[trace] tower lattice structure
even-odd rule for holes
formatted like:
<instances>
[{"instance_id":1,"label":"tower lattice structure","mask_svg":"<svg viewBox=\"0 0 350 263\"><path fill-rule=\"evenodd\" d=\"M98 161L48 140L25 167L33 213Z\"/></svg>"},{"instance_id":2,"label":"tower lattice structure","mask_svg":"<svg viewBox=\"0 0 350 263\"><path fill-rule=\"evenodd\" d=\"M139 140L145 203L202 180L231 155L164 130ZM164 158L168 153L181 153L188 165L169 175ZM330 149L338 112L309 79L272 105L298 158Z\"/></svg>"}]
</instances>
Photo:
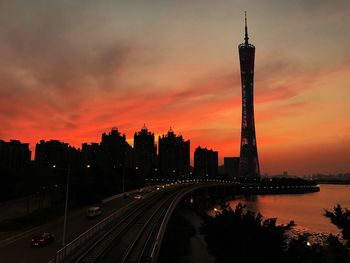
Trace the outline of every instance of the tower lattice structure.
<instances>
[{"instance_id":1,"label":"tower lattice structure","mask_svg":"<svg viewBox=\"0 0 350 263\"><path fill-rule=\"evenodd\" d=\"M238 46L239 53L242 91L242 115L241 132L240 151L239 172L239 176L244 177L260 177L260 172L255 131L254 110L254 68L255 46L249 43L247 24L247 19L245 14L245 35L244 42Z\"/></svg>"}]
</instances>

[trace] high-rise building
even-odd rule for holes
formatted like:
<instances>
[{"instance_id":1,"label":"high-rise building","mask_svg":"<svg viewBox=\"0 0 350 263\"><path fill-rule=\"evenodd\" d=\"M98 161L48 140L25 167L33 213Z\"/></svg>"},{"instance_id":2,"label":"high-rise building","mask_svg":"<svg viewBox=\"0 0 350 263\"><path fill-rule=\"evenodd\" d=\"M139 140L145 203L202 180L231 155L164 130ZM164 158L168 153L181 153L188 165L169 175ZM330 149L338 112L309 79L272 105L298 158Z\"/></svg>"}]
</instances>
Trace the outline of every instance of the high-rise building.
<instances>
[{"instance_id":1,"label":"high-rise building","mask_svg":"<svg viewBox=\"0 0 350 263\"><path fill-rule=\"evenodd\" d=\"M190 172L190 141L185 141L182 136L176 136L174 132L170 129L167 134L160 137L158 141L159 145L159 168L162 176L170 178L175 178L188 176Z\"/></svg>"},{"instance_id":2,"label":"high-rise building","mask_svg":"<svg viewBox=\"0 0 350 263\"><path fill-rule=\"evenodd\" d=\"M224 168L225 174L227 174L228 175L230 179L232 179L238 176L239 164L239 157L224 157Z\"/></svg>"},{"instance_id":3,"label":"high-rise building","mask_svg":"<svg viewBox=\"0 0 350 263\"><path fill-rule=\"evenodd\" d=\"M31 152L29 149L29 144L27 143L22 143L18 140L11 140L7 142L0 140L0 168L22 168L28 166L31 160Z\"/></svg>"},{"instance_id":4,"label":"high-rise building","mask_svg":"<svg viewBox=\"0 0 350 263\"><path fill-rule=\"evenodd\" d=\"M48 141L42 140L36 144L35 155L35 161L37 165L42 166L49 167L56 166L62 168L66 168L69 166L78 166L80 162L80 151L71 146L67 143L61 142L57 140L52 140Z\"/></svg>"},{"instance_id":5,"label":"high-rise building","mask_svg":"<svg viewBox=\"0 0 350 263\"><path fill-rule=\"evenodd\" d=\"M103 166L115 168L133 168L133 150L126 140L126 134L121 135L118 129L114 128L108 134L103 132L98 154L99 164Z\"/></svg>"},{"instance_id":6,"label":"high-rise building","mask_svg":"<svg viewBox=\"0 0 350 263\"><path fill-rule=\"evenodd\" d=\"M207 148L203 148L199 147L197 147L194 153L194 172L195 176L202 177L211 177L209 178L217 177L218 171L218 152L211 149L209 151Z\"/></svg>"},{"instance_id":7,"label":"high-rise building","mask_svg":"<svg viewBox=\"0 0 350 263\"><path fill-rule=\"evenodd\" d=\"M239 176L244 177L256 177L260 176L259 162L258 157L255 129L254 114L254 95L253 91L254 75L255 46L248 42L248 37L247 20L245 14L245 34L244 43L240 44L238 48L239 49L240 69L241 73L242 95L242 112L241 135L240 149L239 172Z\"/></svg>"},{"instance_id":8,"label":"high-rise building","mask_svg":"<svg viewBox=\"0 0 350 263\"><path fill-rule=\"evenodd\" d=\"M134 134L134 145L135 161L135 165L138 171L137 173L143 177L147 177L151 176L156 168L156 154L157 148L155 142L154 133L149 132L145 125L139 132Z\"/></svg>"},{"instance_id":9,"label":"high-rise building","mask_svg":"<svg viewBox=\"0 0 350 263\"><path fill-rule=\"evenodd\" d=\"M89 167L96 166L97 156L99 149L99 144L97 143L90 143L92 144L87 143L83 143L82 146L82 163L83 167Z\"/></svg>"}]
</instances>

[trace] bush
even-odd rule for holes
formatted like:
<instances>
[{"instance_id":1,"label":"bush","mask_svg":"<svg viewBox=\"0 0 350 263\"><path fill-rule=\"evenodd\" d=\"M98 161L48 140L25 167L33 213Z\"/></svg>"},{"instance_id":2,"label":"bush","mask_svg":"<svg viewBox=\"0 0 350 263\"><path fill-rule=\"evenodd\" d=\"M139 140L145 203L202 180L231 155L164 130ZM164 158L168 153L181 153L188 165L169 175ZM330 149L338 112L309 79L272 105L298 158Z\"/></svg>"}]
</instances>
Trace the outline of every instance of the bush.
<instances>
[{"instance_id":1,"label":"bush","mask_svg":"<svg viewBox=\"0 0 350 263\"><path fill-rule=\"evenodd\" d=\"M279 262L283 255L285 249L287 245L285 236L285 232L295 226L293 221L286 225L276 225L276 218L271 218L264 220L260 213L256 214L250 211L245 211L245 206L239 203L233 211L229 206L222 206L222 212L216 214L216 217L205 216L201 230L205 237L208 246L209 252L215 256L218 262L229 262L233 261L242 262L260 262L265 260L265 262Z\"/></svg>"},{"instance_id":2,"label":"bush","mask_svg":"<svg viewBox=\"0 0 350 263\"><path fill-rule=\"evenodd\" d=\"M338 203L338 205L334 207L332 211L325 210L325 211L324 215L330 219L332 224L336 225L341 231L343 237L347 242L347 244L350 248L350 212L347 208L343 209Z\"/></svg>"},{"instance_id":3,"label":"bush","mask_svg":"<svg viewBox=\"0 0 350 263\"><path fill-rule=\"evenodd\" d=\"M254 213L250 211L246 211L245 206L239 203L233 211L229 206L222 206L222 212L218 212L215 217L204 216L201 231L205 237L210 254L215 256L218 262L247 262L251 263L260 262L278 263L276 262L293 263L345 263L350 262L349 248L342 244L336 236L330 235L324 244L317 243L311 244L308 240L308 235L301 235L293 239L287 235L287 231L291 229L295 225L293 221L286 225L276 225L276 218L269 218L264 220L260 213ZM332 222L341 228L344 238L347 237L349 218L349 212L346 208L344 212L341 207L337 207L333 213L327 211L326 216L332 218Z\"/></svg>"}]
</instances>

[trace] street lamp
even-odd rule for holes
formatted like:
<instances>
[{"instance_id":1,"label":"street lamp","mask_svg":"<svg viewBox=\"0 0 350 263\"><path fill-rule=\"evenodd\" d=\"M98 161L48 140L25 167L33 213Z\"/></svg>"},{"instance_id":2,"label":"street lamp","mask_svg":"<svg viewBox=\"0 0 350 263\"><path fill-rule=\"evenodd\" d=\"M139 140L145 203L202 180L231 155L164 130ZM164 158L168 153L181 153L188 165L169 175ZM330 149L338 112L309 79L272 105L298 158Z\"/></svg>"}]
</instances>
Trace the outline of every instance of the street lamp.
<instances>
[{"instance_id":1,"label":"street lamp","mask_svg":"<svg viewBox=\"0 0 350 263\"><path fill-rule=\"evenodd\" d=\"M122 191L124 194L125 190L125 168L123 165L122 176Z\"/></svg>"},{"instance_id":2,"label":"street lamp","mask_svg":"<svg viewBox=\"0 0 350 263\"><path fill-rule=\"evenodd\" d=\"M65 245L66 230L67 220L67 209L68 205L69 187L70 170L70 166L69 165L67 169L63 168L59 168L59 169L67 171L66 188L65 204L64 219L63 231L62 238L62 247L66 246ZM56 165L53 165L53 168L56 168Z\"/></svg>"},{"instance_id":3,"label":"street lamp","mask_svg":"<svg viewBox=\"0 0 350 263\"><path fill-rule=\"evenodd\" d=\"M65 204L64 221L63 234L62 241L62 245L64 248L65 244L66 229L67 215L68 200L69 190L69 185L70 169L70 165L67 170L67 176L66 193Z\"/></svg>"}]
</instances>

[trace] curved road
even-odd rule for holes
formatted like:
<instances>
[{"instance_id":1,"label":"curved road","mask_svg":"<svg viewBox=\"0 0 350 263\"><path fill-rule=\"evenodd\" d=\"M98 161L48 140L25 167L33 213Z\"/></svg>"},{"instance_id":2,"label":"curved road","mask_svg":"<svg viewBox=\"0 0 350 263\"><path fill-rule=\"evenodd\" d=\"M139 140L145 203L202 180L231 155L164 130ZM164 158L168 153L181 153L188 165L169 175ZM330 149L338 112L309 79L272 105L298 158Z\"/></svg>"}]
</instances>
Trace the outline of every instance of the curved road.
<instances>
[{"instance_id":1,"label":"curved road","mask_svg":"<svg viewBox=\"0 0 350 263\"><path fill-rule=\"evenodd\" d=\"M75 257L71 258L70 262L79 262L83 263L92 262L153 262L157 260L158 251L160 247L161 240L165 230L167 222L177 204L185 194L202 187L208 187L208 184L187 183L187 184L168 185L168 187L148 194L142 199L137 202L132 204L114 221L112 226L105 231L102 237L98 239L87 247L85 247L83 253L75 255ZM219 185L211 183L210 186Z\"/></svg>"},{"instance_id":2,"label":"curved road","mask_svg":"<svg viewBox=\"0 0 350 263\"><path fill-rule=\"evenodd\" d=\"M161 186L157 191L155 186L153 191L144 194L141 199L135 199L132 195L127 198L122 197L113 199L103 205L103 215L93 220L86 218L86 208L69 212L67 220L67 225L66 244L77 238L82 233L86 231L104 219L116 214L113 218L112 224L107 225L101 232L99 237L93 237L97 240L92 240L73 252L69 258L59 262L155 262L156 260L161 240L165 230L167 222L170 218L172 212L176 205L185 194L199 188L223 185L228 184L211 182L201 183L188 181L185 183L174 183ZM0 262L33 263L47 262L54 259L58 250L61 249L62 240L63 216L55 220L44 225L24 230L20 232L14 232L12 236L4 239L0 239ZM54 233L56 238L54 242L42 248L34 248L30 246L31 237L41 232L49 232Z\"/></svg>"}]
</instances>

